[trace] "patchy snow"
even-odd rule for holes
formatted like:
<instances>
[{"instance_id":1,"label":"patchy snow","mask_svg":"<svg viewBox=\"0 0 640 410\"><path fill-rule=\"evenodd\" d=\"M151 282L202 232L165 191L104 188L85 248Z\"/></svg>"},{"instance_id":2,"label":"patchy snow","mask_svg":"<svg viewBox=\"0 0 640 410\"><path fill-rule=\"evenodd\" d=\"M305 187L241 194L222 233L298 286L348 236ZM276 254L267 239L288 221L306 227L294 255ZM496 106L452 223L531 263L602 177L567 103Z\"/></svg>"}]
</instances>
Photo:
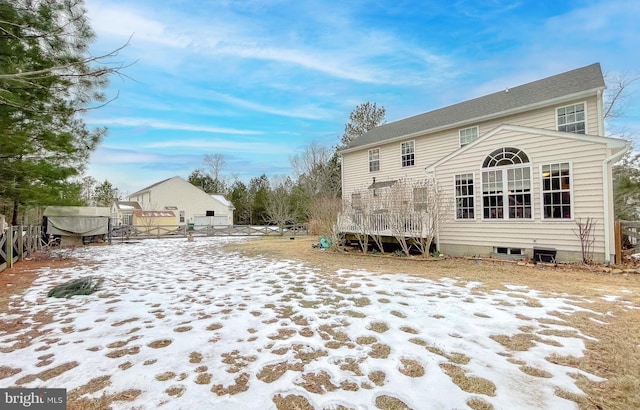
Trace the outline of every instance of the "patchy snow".
<instances>
[{"instance_id":1,"label":"patchy snow","mask_svg":"<svg viewBox=\"0 0 640 410\"><path fill-rule=\"evenodd\" d=\"M574 382L577 374L601 381L595 376L546 360L550 355L582 357L585 336L551 313L593 312L577 306L568 295L551 295L520 286L508 286L507 291L483 292L477 283L448 278L436 281L401 274L393 275L343 269L329 276L295 261L246 257L220 249L230 238L199 238L191 243L185 239L149 240L139 243L74 249L73 255L88 262L78 267L43 270L30 289L9 302L35 326L37 314L52 313L54 320L23 347L16 341L27 336L31 327L0 335L1 365L22 371L0 380L0 386L76 388L99 376L110 376L111 385L91 394L95 397L137 388L143 392L133 401L115 401L112 408L175 409L202 408L239 409L256 408L275 409L274 397L293 394L305 397L317 410L341 406L359 409L375 408L376 398L385 395L397 398L413 409L466 408L469 399L481 399L497 408L540 409L576 409L576 403L556 396L556 389L583 395ZM89 274L105 278L103 290L91 295L62 299L46 298L46 294L54 285ZM494 395L462 391L445 370L457 369L469 377L483 378L496 386ZM531 348L513 351L493 338L524 334L532 334ZM78 365L51 378L39 377L47 370L75 360ZM539 370L545 377L530 375L520 369L524 365ZM309 383L313 376L325 375L329 382ZM16 320L16 313L0 315L0 321ZM408 373L407 363L423 371Z\"/></svg>"}]
</instances>

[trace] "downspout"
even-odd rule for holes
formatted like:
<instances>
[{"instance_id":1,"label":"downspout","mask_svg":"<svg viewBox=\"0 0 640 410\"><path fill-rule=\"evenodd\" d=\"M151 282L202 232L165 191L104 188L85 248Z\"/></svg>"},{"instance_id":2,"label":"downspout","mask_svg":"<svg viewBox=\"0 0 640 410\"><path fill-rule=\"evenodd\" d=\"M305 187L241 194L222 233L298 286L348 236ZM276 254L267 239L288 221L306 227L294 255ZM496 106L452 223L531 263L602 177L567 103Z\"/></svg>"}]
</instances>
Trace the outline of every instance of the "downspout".
<instances>
[{"instance_id":1,"label":"downspout","mask_svg":"<svg viewBox=\"0 0 640 410\"><path fill-rule=\"evenodd\" d=\"M434 182L435 180L436 182L436 176L435 169L430 166L424 169L424 172L427 178L432 178ZM441 252L440 245L440 226L438 226L438 228L435 234L434 239L436 242L436 251ZM437 187L437 181L436 183L436 189ZM442 212L442 210L439 211Z\"/></svg>"},{"instance_id":2,"label":"downspout","mask_svg":"<svg viewBox=\"0 0 640 410\"><path fill-rule=\"evenodd\" d=\"M623 157L631 148L630 144L626 143L624 148L618 152L609 156L603 160L602 167L603 188L604 206L604 227L605 235L604 240L605 246L605 264L609 265L612 253L611 246L611 214L610 216L612 200L609 195L610 191L609 165Z\"/></svg>"},{"instance_id":3,"label":"downspout","mask_svg":"<svg viewBox=\"0 0 640 410\"><path fill-rule=\"evenodd\" d=\"M597 106L598 128L598 133L597 135L605 137L604 123L603 112L603 95L602 90L598 90L597 93Z\"/></svg>"}]
</instances>

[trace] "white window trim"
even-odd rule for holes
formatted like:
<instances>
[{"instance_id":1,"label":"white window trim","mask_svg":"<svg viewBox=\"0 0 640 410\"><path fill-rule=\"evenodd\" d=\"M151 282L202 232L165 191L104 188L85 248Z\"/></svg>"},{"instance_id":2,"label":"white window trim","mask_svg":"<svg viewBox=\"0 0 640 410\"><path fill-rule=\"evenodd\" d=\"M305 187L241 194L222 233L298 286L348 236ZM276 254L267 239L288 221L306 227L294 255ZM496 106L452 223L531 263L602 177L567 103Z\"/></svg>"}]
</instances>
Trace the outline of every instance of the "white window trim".
<instances>
[{"instance_id":1,"label":"white window trim","mask_svg":"<svg viewBox=\"0 0 640 410\"><path fill-rule=\"evenodd\" d=\"M558 161L542 163L539 166L539 187L540 219L546 222L561 223L571 222L575 221L575 211L574 206L575 202L574 189L575 182L574 180L573 163L570 159L565 161ZM545 192L543 188L543 167L556 164L562 164L567 162L569 166L570 187L569 190L571 201L570 207L571 213L571 218L546 218L544 215L544 194Z\"/></svg>"},{"instance_id":2,"label":"white window trim","mask_svg":"<svg viewBox=\"0 0 640 410\"><path fill-rule=\"evenodd\" d=\"M585 134L583 135L588 135L589 133L588 112L588 108L587 101L579 101L574 103L556 107L554 109L555 120L556 126L556 131L559 131L558 114L558 109L569 107L581 104L585 105L584 106L585 120L584 118L585 130Z\"/></svg>"},{"instance_id":3,"label":"white window trim","mask_svg":"<svg viewBox=\"0 0 640 410\"><path fill-rule=\"evenodd\" d=\"M479 138L479 126L475 126L473 127L469 127L461 129L459 129L459 146L462 147L469 144ZM464 144L463 144L461 139L462 137L461 133L464 131L469 130L471 129L475 129L476 131L476 135L475 139Z\"/></svg>"},{"instance_id":4,"label":"white window trim","mask_svg":"<svg viewBox=\"0 0 640 410\"><path fill-rule=\"evenodd\" d=\"M478 210L476 200L477 193L476 186L477 181L475 172L461 172L453 175L454 201L454 208L453 206L454 214L454 218L456 221L460 221L464 222L473 221L477 220ZM473 179L473 195L471 196L474 207L474 218L458 218L457 200L456 191L456 177L460 175L468 175L471 174Z\"/></svg>"},{"instance_id":5,"label":"white window trim","mask_svg":"<svg viewBox=\"0 0 640 410\"><path fill-rule=\"evenodd\" d=\"M401 153L400 158L401 168L407 168L412 167L416 165L416 147L415 140L411 140L407 141L404 141L400 143L400 151ZM402 148L403 144L407 144L408 143L412 143L413 145L413 164L411 165L404 165L403 162L403 155Z\"/></svg>"},{"instance_id":6,"label":"white window trim","mask_svg":"<svg viewBox=\"0 0 640 410\"><path fill-rule=\"evenodd\" d=\"M530 222L535 220L534 182L533 167L531 162L528 163L509 165L497 167L482 168L480 174L480 190L479 194L481 198L481 220L489 222ZM531 199L531 216L528 218L509 218L508 193L508 186L507 169L529 168L529 171L531 187L529 192ZM484 203L483 180L483 175L484 171L501 171L503 174L503 181L502 179L503 189L502 193L503 201L503 206L504 218L484 218Z\"/></svg>"},{"instance_id":7,"label":"white window trim","mask_svg":"<svg viewBox=\"0 0 640 410\"><path fill-rule=\"evenodd\" d=\"M373 148L368 150L368 162L369 166L368 167L369 173L378 172L382 171L381 170L380 152L380 148L379 147L377 148ZM371 166L372 162L371 157L371 152L377 150L378 152L378 157L377 161L378 165L378 170L371 171Z\"/></svg>"}]
</instances>

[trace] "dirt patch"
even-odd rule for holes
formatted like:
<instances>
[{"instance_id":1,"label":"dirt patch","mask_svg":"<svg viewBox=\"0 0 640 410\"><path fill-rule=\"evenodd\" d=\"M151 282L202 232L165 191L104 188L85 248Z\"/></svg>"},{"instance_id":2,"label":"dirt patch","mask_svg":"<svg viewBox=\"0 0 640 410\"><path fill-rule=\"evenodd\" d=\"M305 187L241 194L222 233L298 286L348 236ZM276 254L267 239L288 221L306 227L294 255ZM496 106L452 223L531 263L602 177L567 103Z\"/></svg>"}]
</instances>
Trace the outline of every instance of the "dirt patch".
<instances>
[{"instance_id":1,"label":"dirt patch","mask_svg":"<svg viewBox=\"0 0 640 410\"><path fill-rule=\"evenodd\" d=\"M425 370L423 366L417 361L413 359L401 359L401 363L402 365L399 369L400 373L404 374L406 376L414 378L421 377L425 375Z\"/></svg>"},{"instance_id":2,"label":"dirt patch","mask_svg":"<svg viewBox=\"0 0 640 410\"><path fill-rule=\"evenodd\" d=\"M496 387L494 383L486 379L473 376L468 376L460 367L446 363L440 364L440 366L456 385L466 392L473 393L477 393L489 396L495 396Z\"/></svg>"},{"instance_id":3,"label":"dirt patch","mask_svg":"<svg viewBox=\"0 0 640 410\"><path fill-rule=\"evenodd\" d=\"M212 387L211 391L219 396L226 395L226 394L233 395L246 391L249 387L249 378L250 378L248 373L243 373L234 379L235 384L225 387L223 385L219 384Z\"/></svg>"},{"instance_id":4,"label":"dirt patch","mask_svg":"<svg viewBox=\"0 0 640 410\"><path fill-rule=\"evenodd\" d=\"M383 410L413 410L408 405L401 400L397 398L391 396L385 395L381 395L376 398L375 403L376 407Z\"/></svg>"},{"instance_id":5,"label":"dirt patch","mask_svg":"<svg viewBox=\"0 0 640 410\"><path fill-rule=\"evenodd\" d=\"M283 396L279 394L274 396L272 400L276 406L277 410L315 410L308 400L302 396L296 395L288 395L283 397Z\"/></svg>"},{"instance_id":6,"label":"dirt patch","mask_svg":"<svg viewBox=\"0 0 640 410\"><path fill-rule=\"evenodd\" d=\"M172 340L168 339L161 339L152 342L147 345L147 346L155 349L162 348L166 347L172 343Z\"/></svg>"},{"instance_id":7,"label":"dirt patch","mask_svg":"<svg viewBox=\"0 0 640 410\"><path fill-rule=\"evenodd\" d=\"M48 253L43 252L39 252L30 255L27 259L19 261L10 268L0 272L0 312L7 312L9 307L9 298L13 295L21 293L29 287L38 276L38 270L49 268L53 269L71 267L79 264L78 259L61 256L54 257Z\"/></svg>"}]
</instances>

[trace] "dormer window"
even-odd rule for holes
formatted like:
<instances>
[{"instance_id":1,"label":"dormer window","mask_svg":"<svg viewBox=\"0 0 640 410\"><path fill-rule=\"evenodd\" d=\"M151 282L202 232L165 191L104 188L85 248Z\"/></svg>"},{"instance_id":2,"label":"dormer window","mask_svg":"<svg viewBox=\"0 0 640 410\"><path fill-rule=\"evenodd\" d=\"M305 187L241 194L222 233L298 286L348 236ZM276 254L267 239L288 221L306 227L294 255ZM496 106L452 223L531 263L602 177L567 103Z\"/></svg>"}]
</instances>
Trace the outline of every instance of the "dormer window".
<instances>
[{"instance_id":1,"label":"dormer window","mask_svg":"<svg viewBox=\"0 0 640 410\"><path fill-rule=\"evenodd\" d=\"M470 143L478 138L478 127L477 126L458 130L459 131L459 141L460 147L462 147Z\"/></svg>"},{"instance_id":2,"label":"dormer window","mask_svg":"<svg viewBox=\"0 0 640 410\"><path fill-rule=\"evenodd\" d=\"M581 103L558 108L556 109L557 116L557 127L558 131L568 132L582 134L586 134L585 103Z\"/></svg>"}]
</instances>

